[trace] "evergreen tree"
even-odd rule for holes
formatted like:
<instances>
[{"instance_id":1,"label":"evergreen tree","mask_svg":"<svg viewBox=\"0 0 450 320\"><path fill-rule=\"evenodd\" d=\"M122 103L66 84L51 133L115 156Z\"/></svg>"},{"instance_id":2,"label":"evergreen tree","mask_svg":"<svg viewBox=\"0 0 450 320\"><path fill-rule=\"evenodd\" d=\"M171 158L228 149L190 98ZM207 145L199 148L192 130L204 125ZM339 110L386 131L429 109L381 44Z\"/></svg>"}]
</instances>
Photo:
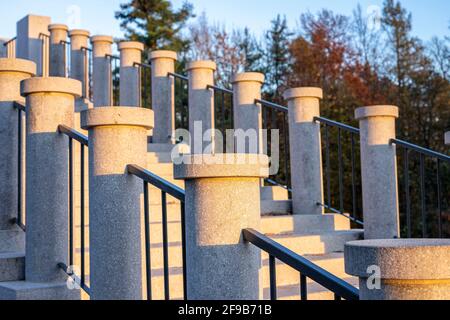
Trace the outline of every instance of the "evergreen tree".
<instances>
[{"instance_id":1,"label":"evergreen tree","mask_svg":"<svg viewBox=\"0 0 450 320\"><path fill-rule=\"evenodd\" d=\"M244 70L248 72L259 72L263 71L262 61L263 54L259 44L254 37L250 32L250 31L246 26L240 36L240 40L238 45L242 54L244 58Z\"/></svg>"}]
</instances>

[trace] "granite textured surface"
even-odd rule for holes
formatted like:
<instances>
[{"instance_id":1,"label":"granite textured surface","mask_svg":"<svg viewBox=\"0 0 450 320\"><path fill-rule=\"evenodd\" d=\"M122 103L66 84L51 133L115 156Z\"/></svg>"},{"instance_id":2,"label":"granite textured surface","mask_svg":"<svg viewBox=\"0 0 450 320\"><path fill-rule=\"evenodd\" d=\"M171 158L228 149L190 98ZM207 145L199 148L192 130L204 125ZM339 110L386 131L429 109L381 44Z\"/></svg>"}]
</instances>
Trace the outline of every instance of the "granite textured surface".
<instances>
[{"instance_id":1,"label":"granite textured surface","mask_svg":"<svg viewBox=\"0 0 450 320\"><path fill-rule=\"evenodd\" d=\"M96 36L91 37L91 42L93 51L92 55L93 59L93 71L92 75L93 85L93 99L94 107L107 106L112 105L112 86L111 63L110 58L106 57L106 55L112 55L112 50L113 38L109 36L96 35Z\"/></svg>"}]
</instances>

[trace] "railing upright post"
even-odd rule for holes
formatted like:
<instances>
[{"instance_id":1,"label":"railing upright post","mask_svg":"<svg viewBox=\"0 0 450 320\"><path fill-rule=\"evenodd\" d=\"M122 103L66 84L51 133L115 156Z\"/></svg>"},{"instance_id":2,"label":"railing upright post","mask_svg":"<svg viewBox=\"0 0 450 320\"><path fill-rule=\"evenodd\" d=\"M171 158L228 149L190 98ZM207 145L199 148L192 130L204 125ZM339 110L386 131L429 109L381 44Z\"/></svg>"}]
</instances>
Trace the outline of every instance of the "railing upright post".
<instances>
[{"instance_id":1,"label":"railing upright post","mask_svg":"<svg viewBox=\"0 0 450 320\"><path fill-rule=\"evenodd\" d=\"M147 150L147 131L153 127L153 112L149 109L130 107L106 107L92 109L82 112L81 122L84 129L89 130L89 200L90 212L89 216L90 248L90 284L92 300L142 300L142 262L141 239L141 218L144 211L141 204L142 198L142 180L127 173L127 165L134 164L145 167Z\"/></svg>"},{"instance_id":2,"label":"railing upright post","mask_svg":"<svg viewBox=\"0 0 450 320\"><path fill-rule=\"evenodd\" d=\"M214 72L216 69L216 64L211 61L195 61L188 64L187 68L189 80L189 129L191 137L190 145L191 149L191 154L200 154L207 153L211 154L215 152L215 135L214 131L215 127L214 118L214 92L208 89L208 85L214 85ZM219 145L219 152L223 152ZM206 150L209 146L211 150Z\"/></svg>"},{"instance_id":3,"label":"railing upright post","mask_svg":"<svg viewBox=\"0 0 450 320\"><path fill-rule=\"evenodd\" d=\"M150 55L151 63L151 94L152 108L154 112L155 120L155 127L153 131L153 144L172 144L175 137L175 79L167 75L170 73L174 73L177 56L176 52L159 50L160 51L153 51ZM149 90L150 88L145 88L145 90Z\"/></svg>"},{"instance_id":4,"label":"railing upright post","mask_svg":"<svg viewBox=\"0 0 450 320\"><path fill-rule=\"evenodd\" d=\"M125 106L130 106L141 107L140 103L141 97L140 76L139 68L134 65L142 62L142 53L144 49L143 43L131 41L127 41L125 42L120 42L118 46L120 53L120 105Z\"/></svg>"},{"instance_id":5,"label":"railing upright post","mask_svg":"<svg viewBox=\"0 0 450 320\"><path fill-rule=\"evenodd\" d=\"M27 60L17 59L0 58L0 146L0 204L0 252L6 252L23 251L25 243L25 236L11 221L19 218L19 202L21 198L20 194L22 190L18 191L19 181L22 177L19 173L19 164L23 165L22 159L18 159L19 149L23 147L19 141L22 128L18 128L19 117L23 117L23 114L14 108L14 101L24 102L20 94L20 82L36 74L36 63Z\"/></svg>"},{"instance_id":6,"label":"railing upright post","mask_svg":"<svg viewBox=\"0 0 450 320\"><path fill-rule=\"evenodd\" d=\"M88 58L89 56L87 52L85 51L88 46L88 42L90 34L89 31L77 29L69 31L71 49L70 74L68 75L72 78L82 82L82 100L89 98L89 72L88 67L89 63Z\"/></svg>"},{"instance_id":7,"label":"railing upright post","mask_svg":"<svg viewBox=\"0 0 450 320\"><path fill-rule=\"evenodd\" d=\"M289 127L292 187L293 213L297 215L322 215L324 211L323 207L319 205L324 203L323 180L322 157L320 124L314 122L314 118L320 116L320 100L324 96L321 88L303 87L287 90L285 94L285 98L288 102L289 112Z\"/></svg>"},{"instance_id":8,"label":"railing upright post","mask_svg":"<svg viewBox=\"0 0 450 320\"><path fill-rule=\"evenodd\" d=\"M104 36L99 35L91 37L93 53L93 99L94 107L112 106L112 73L110 59L106 56L112 54L112 50L113 38L109 36Z\"/></svg>"},{"instance_id":9,"label":"railing upright post","mask_svg":"<svg viewBox=\"0 0 450 320\"><path fill-rule=\"evenodd\" d=\"M393 106L372 106L360 108L356 110L356 119L360 121L361 139L361 166L364 224L365 234L365 239L391 239L400 237L399 224L399 214L398 191L397 168L396 146L390 143L391 139L395 139L396 135L396 120L399 115L399 111L397 107Z\"/></svg>"},{"instance_id":10,"label":"railing upright post","mask_svg":"<svg viewBox=\"0 0 450 320\"><path fill-rule=\"evenodd\" d=\"M235 141L236 152L241 153L263 153L262 116L262 108L260 104L256 104L254 100L261 100L261 88L265 78L263 74L259 73L248 72L235 75L233 82L233 87L234 129L246 132L249 130L255 132L249 134L250 137L254 137L255 141L247 141L243 146L239 146Z\"/></svg>"},{"instance_id":11,"label":"railing upright post","mask_svg":"<svg viewBox=\"0 0 450 320\"><path fill-rule=\"evenodd\" d=\"M259 271L261 267L261 255L258 249L245 243L242 234L242 229L249 228L259 228L261 215L259 194L260 190L260 179L268 176L268 157L263 155L235 154L204 155L185 156L182 164L175 166L174 175L176 179L184 179L186 187L185 208L186 252L187 296L189 300L257 300L262 298L262 290L260 286Z\"/></svg>"},{"instance_id":12,"label":"railing upright post","mask_svg":"<svg viewBox=\"0 0 450 320\"><path fill-rule=\"evenodd\" d=\"M69 290L66 283L67 277L58 269L58 264L63 263L68 266L69 244L68 240L69 210L69 167L68 138L58 132L58 125L73 126L73 120L75 97L81 95L81 82L71 79L55 77L25 79L21 84L21 94L26 97L27 110L26 179L26 249L25 282L21 284L13 283L2 283L0 289L0 299L9 296L15 299L59 299L63 300L80 299L80 290Z\"/></svg>"},{"instance_id":13,"label":"railing upright post","mask_svg":"<svg viewBox=\"0 0 450 320\"><path fill-rule=\"evenodd\" d=\"M68 33L68 27L63 24L52 24L47 28L50 33L49 54L49 77L66 77L66 46L65 42L67 41Z\"/></svg>"}]
</instances>

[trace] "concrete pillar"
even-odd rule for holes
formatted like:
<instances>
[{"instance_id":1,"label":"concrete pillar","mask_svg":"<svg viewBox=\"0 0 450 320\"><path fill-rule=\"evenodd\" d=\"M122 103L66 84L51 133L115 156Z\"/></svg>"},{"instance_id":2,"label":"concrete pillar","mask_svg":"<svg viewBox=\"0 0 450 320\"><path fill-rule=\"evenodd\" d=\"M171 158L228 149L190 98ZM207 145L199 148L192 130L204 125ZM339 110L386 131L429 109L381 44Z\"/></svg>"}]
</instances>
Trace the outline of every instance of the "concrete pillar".
<instances>
[{"instance_id":1,"label":"concrete pillar","mask_svg":"<svg viewBox=\"0 0 450 320\"><path fill-rule=\"evenodd\" d=\"M129 107L107 107L91 109L82 113L82 127L89 131L90 144L89 151L90 246L91 294L91 300L142 300L141 229L141 195L143 191L142 180L127 174L126 167L130 164L137 164L145 168L147 151L147 130L153 128L153 112L149 109Z\"/></svg>"},{"instance_id":2,"label":"concrete pillar","mask_svg":"<svg viewBox=\"0 0 450 320\"><path fill-rule=\"evenodd\" d=\"M120 42L118 46L120 53L120 77L121 81L120 90L120 105L125 106L130 106L141 107L141 98L140 75L139 68L135 66L135 63L142 63L142 53L144 49L144 44L139 42L128 41L126 42Z\"/></svg>"},{"instance_id":3,"label":"concrete pillar","mask_svg":"<svg viewBox=\"0 0 450 320\"><path fill-rule=\"evenodd\" d=\"M93 99L94 107L110 106L112 103L112 74L110 62L106 55L112 55L112 50L113 38L109 36L92 36L91 40L93 52Z\"/></svg>"},{"instance_id":4,"label":"concrete pillar","mask_svg":"<svg viewBox=\"0 0 450 320\"><path fill-rule=\"evenodd\" d=\"M189 129L191 136L191 140L190 145L192 154L213 153L214 147L209 152L204 149L210 146L214 146L214 133L215 126L214 119L214 92L206 87L209 85L214 85L214 72L216 69L216 64L211 61L196 61L188 64L187 68L189 80ZM208 133L206 132L212 130Z\"/></svg>"},{"instance_id":5,"label":"concrete pillar","mask_svg":"<svg viewBox=\"0 0 450 320\"><path fill-rule=\"evenodd\" d=\"M49 67L49 75L52 77L66 77L67 72L66 67L66 43L68 35L68 27L63 24L51 24L48 28L50 34Z\"/></svg>"},{"instance_id":6,"label":"concrete pillar","mask_svg":"<svg viewBox=\"0 0 450 320\"><path fill-rule=\"evenodd\" d=\"M88 48L88 40L90 35L89 31L85 30L78 30L71 30L69 34L71 45L70 77L79 81L82 82L82 98L88 98L89 88L89 57L87 52L81 48Z\"/></svg>"},{"instance_id":7,"label":"concrete pillar","mask_svg":"<svg viewBox=\"0 0 450 320\"><path fill-rule=\"evenodd\" d=\"M261 291L259 287L259 271L261 267L261 254L259 249L242 241L242 229L251 228L259 229L261 215L260 210L260 178L268 177L268 159L266 155L233 154L203 155L187 156L183 159L185 164L175 166L174 173L175 179L185 179L186 201L186 247L187 295L189 300L257 300L261 298Z\"/></svg>"},{"instance_id":8,"label":"concrete pillar","mask_svg":"<svg viewBox=\"0 0 450 320\"><path fill-rule=\"evenodd\" d=\"M284 96L288 102L289 112L289 120L290 152L293 210L294 214L309 215L320 215L324 213L324 208L317 203L324 203L323 181L322 158L320 124L314 122L314 117L320 116L320 100L324 96L321 88L303 87L287 90Z\"/></svg>"},{"instance_id":9,"label":"concrete pillar","mask_svg":"<svg viewBox=\"0 0 450 320\"><path fill-rule=\"evenodd\" d=\"M243 150L237 150L238 152L247 153L263 153L262 116L262 112L261 105L255 103L255 99L261 100L261 88L265 78L263 74L250 72L236 75L233 80L233 89L234 93L233 97L234 107L234 126L236 131L240 129L244 131L254 130L253 134L250 134L250 139L254 138L254 141L248 141L242 146ZM239 143L235 146L239 148Z\"/></svg>"},{"instance_id":10,"label":"concrete pillar","mask_svg":"<svg viewBox=\"0 0 450 320\"><path fill-rule=\"evenodd\" d=\"M396 138L396 120L399 116L399 111L397 107L393 106L373 106L360 108L356 110L356 119L360 121L362 191L363 195L363 204L365 240L378 239L389 239L400 237L399 224L399 214L398 193L396 147L390 144L390 140Z\"/></svg>"},{"instance_id":11,"label":"concrete pillar","mask_svg":"<svg viewBox=\"0 0 450 320\"><path fill-rule=\"evenodd\" d=\"M39 38L40 33L48 34L48 27L52 21L50 17L31 15L27 15L17 23L17 28L16 53L16 57L22 59L30 60L36 63L37 67L37 74L41 77L43 73L42 46L42 42Z\"/></svg>"},{"instance_id":12,"label":"concrete pillar","mask_svg":"<svg viewBox=\"0 0 450 320\"><path fill-rule=\"evenodd\" d=\"M21 91L27 102L26 193L27 211L26 254L26 281L37 283L65 282L65 277L58 268L57 264L62 262L68 265L68 193L69 189L68 164L68 137L58 133L58 125L73 126L73 120L75 97L81 95L81 83L73 79L61 78L32 78L22 82Z\"/></svg>"},{"instance_id":13,"label":"concrete pillar","mask_svg":"<svg viewBox=\"0 0 450 320\"><path fill-rule=\"evenodd\" d=\"M445 141L446 145L450 145L450 132L447 132L445 135Z\"/></svg>"},{"instance_id":14,"label":"concrete pillar","mask_svg":"<svg viewBox=\"0 0 450 320\"><path fill-rule=\"evenodd\" d=\"M171 144L175 134L175 82L173 78L168 76L169 73L173 73L175 70L175 63L177 59L177 52L160 50L151 52L150 56L152 68L151 70L152 74L152 87L151 91L152 97L152 108L154 112L155 120L155 127L153 131L153 143L158 144Z\"/></svg>"},{"instance_id":15,"label":"concrete pillar","mask_svg":"<svg viewBox=\"0 0 450 320\"><path fill-rule=\"evenodd\" d=\"M19 112L14 107L14 101L25 102L20 93L20 82L36 74L36 63L26 60L1 58L0 63L0 170L0 251L23 251L25 243L24 234L18 230L12 223L11 220L18 217L18 167L19 163L18 154L18 143L19 135L18 122ZM11 232L15 234L11 236Z\"/></svg>"},{"instance_id":16,"label":"concrete pillar","mask_svg":"<svg viewBox=\"0 0 450 320\"><path fill-rule=\"evenodd\" d=\"M401 240L379 240L359 241L347 243L345 250L345 266L347 274L359 277L360 281L360 300L450 300L450 240L438 239L403 239Z\"/></svg>"}]
</instances>

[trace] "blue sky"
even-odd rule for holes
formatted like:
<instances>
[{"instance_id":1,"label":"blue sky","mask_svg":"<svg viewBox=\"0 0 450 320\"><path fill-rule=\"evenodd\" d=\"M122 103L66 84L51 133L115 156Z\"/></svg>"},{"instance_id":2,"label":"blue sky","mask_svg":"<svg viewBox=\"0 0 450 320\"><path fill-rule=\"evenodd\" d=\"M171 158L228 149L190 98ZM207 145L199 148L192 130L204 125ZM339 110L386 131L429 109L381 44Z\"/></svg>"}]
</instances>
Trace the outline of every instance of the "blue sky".
<instances>
[{"instance_id":1,"label":"blue sky","mask_svg":"<svg viewBox=\"0 0 450 320\"><path fill-rule=\"evenodd\" d=\"M295 28L300 14L307 11L315 12L324 7L343 14L350 14L359 2L364 11L382 6L383 0L220 0L189 0L193 4L198 15L205 11L211 21L225 23L227 27L241 27L248 26L254 33L259 34L268 27L270 20L278 13L287 15L291 27ZM52 16L53 22L68 24L72 27L79 27L89 29L94 34L111 34L119 37L121 33L118 23L114 18L114 13L124 0L24 0L16 0L12 2L5 0L0 0L0 37L11 37L15 35L15 22L28 13ZM424 40L428 40L434 35L442 36L450 34L448 27L450 23L450 0L402 0L403 5L413 13L413 32ZM175 7L179 6L184 0L172 0Z\"/></svg>"}]
</instances>

